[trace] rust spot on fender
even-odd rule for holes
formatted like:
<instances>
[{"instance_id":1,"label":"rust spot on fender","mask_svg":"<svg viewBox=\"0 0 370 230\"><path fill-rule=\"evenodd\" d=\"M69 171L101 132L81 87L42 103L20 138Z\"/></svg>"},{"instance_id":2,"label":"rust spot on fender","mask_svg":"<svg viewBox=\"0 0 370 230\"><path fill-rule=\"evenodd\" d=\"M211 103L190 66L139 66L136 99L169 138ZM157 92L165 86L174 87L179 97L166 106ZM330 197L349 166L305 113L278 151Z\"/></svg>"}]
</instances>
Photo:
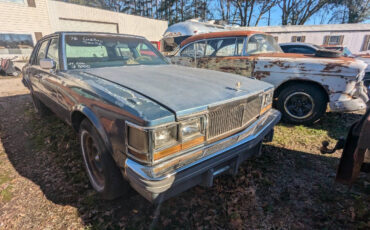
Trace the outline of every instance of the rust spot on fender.
<instances>
[{"instance_id":1,"label":"rust spot on fender","mask_svg":"<svg viewBox=\"0 0 370 230\"><path fill-rule=\"evenodd\" d=\"M270 76L270 72L268 71L257 71L253 73L253 77L254 77L259 80L260 80L269 76Z\"/></svg>"},{"instance_id":2,"label":"rust spot on fender","mask_svg":"<svg viewBox=\"0 0 370 230\"><path fill-rule=\"evenodd\" d=\"M340 63L329 63L327 64L326 64L323 70L323 72L332 72L339 73L343 70L340 68L347 67Z\"/></svg>"}]
</instances>

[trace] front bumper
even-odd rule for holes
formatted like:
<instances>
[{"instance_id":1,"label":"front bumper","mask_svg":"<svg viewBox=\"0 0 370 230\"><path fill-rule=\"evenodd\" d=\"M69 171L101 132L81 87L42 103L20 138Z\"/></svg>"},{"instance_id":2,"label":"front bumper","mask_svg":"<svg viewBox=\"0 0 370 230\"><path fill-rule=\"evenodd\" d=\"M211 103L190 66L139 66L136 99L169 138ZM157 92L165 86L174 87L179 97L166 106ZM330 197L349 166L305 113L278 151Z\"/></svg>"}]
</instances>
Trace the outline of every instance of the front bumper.
<instances>
[{"instance_id":1,"label":"front bumper","mask_svg":"<svg viewBox=\"0 0 370 230\"><path fill-rule=\"evenodd\" d=\"M172 167L162 172L160 170L165 164L169 164L168 162L155 166L148 166L142 165L130 159L126 159L125 163L124 176L130 183L132 187L148 200L154 203L159 203L184 191L196 185L212 186L214 177L223 173L227 173L236 174L239 166L243 161L256 154L260 153L261 144L264 139L271 139L274 125L279 122L281 116L280 112L272 109L261 117L246 129L238 133L226 138L191 151L184 156L180 156L183 160L174 160L180 167ZM195 156L198 155L195 159L187 156Z\"/></svg>"},{"instance_id":2,"label":"front bumper","mask_svg":"<svg viewBox=\"0 0 370 230\"><path fill-rule=\"evenodd\" d=\"M330 102L329 104L331 111L336 112L348 112L362 110L367 108L366 104L369 100L368 89L364 86L364 82L362 81L357 83L355 88L352 92L348 94L344 93L335 93L330 96Z\"/></svg>"}]
</instances>

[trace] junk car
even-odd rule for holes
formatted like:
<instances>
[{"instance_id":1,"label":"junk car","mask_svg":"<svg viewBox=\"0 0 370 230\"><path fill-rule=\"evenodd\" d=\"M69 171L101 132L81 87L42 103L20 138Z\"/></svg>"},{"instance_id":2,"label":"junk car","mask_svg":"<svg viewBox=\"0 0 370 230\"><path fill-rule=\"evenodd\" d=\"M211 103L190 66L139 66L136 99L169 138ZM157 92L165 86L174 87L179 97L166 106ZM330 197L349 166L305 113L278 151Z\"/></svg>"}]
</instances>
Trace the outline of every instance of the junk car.
<instances>
[{"instance_id":1,"label":"junk car","mask_svg":"<svg viewBox=\"0 0 370 230\"><path fill-rule=\"evenodd\" d=\"M213 178L223 173L236 174L240 163L253 155L260 153L262 142L272 140L274 125L279 121L281 114L272 108L273 85L267 83L231 74L207 70L171 65L167 63L165 58L143 37L102 33L58 32L43 38L37 43L29 62L23 69L23 82L29 89L36 110L42 115L53 112L78 132L83 159L92 187L106 199L113 199L121 195L127 195L129 184L149 201L161 202L196 185L212 186Z\"/></svg>"},{"instance_id":2,"label":"junk car","mask_svg":"<svg viewBox=\"0 0 370 230\"><path fill-rule=\"evenodd\" d=\"M364 61L367 66L365 71L364 84L367 89L369 97L370 95L370 55L354 55L347 47L334 45L329 45L319 46L314 44L298 42L292 42L290 43L281 43L279 44L282 49L286 53L292 53L309 54L316 55L320 52L329 57L338 57L340 56L356 58L356 59ZM335 51L333 52L327 52L329 51Z\"/></svg>"},{"instance_id":3,"label":"junk car","mask_svg":"<svg viewBox=\"0 0 370 230\"><path fill-rule=\"evenodd\" d=\"M186 39L182 42L179 50L175 55L170 57L173 64L209 69L238 74L268 82L275 86L274 101L275 105L281 112L285 121L296 124L311 124L320 118L325 113L328 103L331 110L339 112L360 110L365 108L368 100L367 91L364 85L363 80L365 73L366 64L362 61L347 57L328 58L311 55L283 53L273 36L255 31L225 31L196 35Z\"/></svg>"}]
</instances>

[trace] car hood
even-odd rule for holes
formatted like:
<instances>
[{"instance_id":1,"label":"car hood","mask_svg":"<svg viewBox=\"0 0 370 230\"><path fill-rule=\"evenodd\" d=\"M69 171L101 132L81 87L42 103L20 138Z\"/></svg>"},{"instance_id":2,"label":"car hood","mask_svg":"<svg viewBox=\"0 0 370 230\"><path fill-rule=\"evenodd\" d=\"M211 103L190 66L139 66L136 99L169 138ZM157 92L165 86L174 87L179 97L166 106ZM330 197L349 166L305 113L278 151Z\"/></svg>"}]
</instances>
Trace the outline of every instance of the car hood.
<instances>
[{"instance_id":1,"label":"car hood","mask_svg":"<svg viewBox=\"0 0 370 230\"><path fill-rule=\"evenodd\" d=\"M271 84L237 75L208 70L185 67L173 65L156 65L154 66L129 66L100 68L84 70L80 72L110 81L134 91L160 104L175 113L177 117L188 115L205 110L209 107L257 94L262 92L267 89L272 87ZM236 85L240 85L239 90L235 89Z\"/></svg>"},{"instance_id":2,"label":"car hood","mask_svg":"<svg viewBox=\"0 0 370 230\"><path fill-rule=\"evenodd\" d=\"M258 79L258 72L275 72L291 74L300 74L328 76L332 75L345 77L348 78L354 78L358 76L358 74L364 71L367 65L362 61L357 59L345 57L331 58L316 57L312 55L295 54L285 53L279 53L275 54L270 54L258 55L254 56L255 64L255 70Z\"/></svg>"}]
</instances>

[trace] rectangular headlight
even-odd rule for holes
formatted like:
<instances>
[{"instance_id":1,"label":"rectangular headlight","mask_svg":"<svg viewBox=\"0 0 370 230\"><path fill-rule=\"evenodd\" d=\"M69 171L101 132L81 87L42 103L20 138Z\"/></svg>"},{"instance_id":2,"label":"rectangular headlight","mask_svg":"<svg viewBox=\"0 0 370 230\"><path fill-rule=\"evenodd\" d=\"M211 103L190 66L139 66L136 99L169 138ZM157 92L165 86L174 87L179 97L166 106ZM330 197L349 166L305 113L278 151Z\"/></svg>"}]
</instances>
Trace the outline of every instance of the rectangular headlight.
<instances>
[{"instance_id":1,"label":"rectangular headlight","mask_svg":"<svg viewBox=\"0 0 370 230\"><path fill-rule=\"evenodd\" d=\"M159 149L166 146L170 146L176 144L178 139L177 136L177 125L176 125L168 127L160 128L153 130L154 149Z\"/></svg>"},{"instance_id":2,"label":"rectangular headlight","mask_svg":"<svg viewBox=\"0 0 370 230\"><path fill-rule=\"evenodd\" d=\"M180 126L181 128L181 132L182 138L183 140L187 140L194 137L201 135L202 135L203 132L202 127L202 122L201 118L197 118L188 121L182 122Z\"/></svg>"},{"instance_id":3,"label":"rectangular headlight","mask_svg":"<svg viewBox=\"0 0 370 230\"><path fill-rule=\"evenodd\" d=\"M261 105L261 110L260 114L262 114L269 110L271 108L272 108L273 99L273 95L274 89L272 89L267 91L263 94L262 107Z\"/></svg>"},{"instance_id":4,"label":"rectangular headlight","mask_svg":"<svg viewBox=\"0 0 370 230\"><path fill-rule=\"evenodd\" d=\"M133 124L127 123L127 136L128 154L140 161L153 164L156 161L190 148L203 144L205 140L204 127L203 129L204 123L203 118L197 117L199 118L194 118L181 122L174 123L166 126L152 127L145 128L137 126Z\"/></svg>"}]
</instances>

